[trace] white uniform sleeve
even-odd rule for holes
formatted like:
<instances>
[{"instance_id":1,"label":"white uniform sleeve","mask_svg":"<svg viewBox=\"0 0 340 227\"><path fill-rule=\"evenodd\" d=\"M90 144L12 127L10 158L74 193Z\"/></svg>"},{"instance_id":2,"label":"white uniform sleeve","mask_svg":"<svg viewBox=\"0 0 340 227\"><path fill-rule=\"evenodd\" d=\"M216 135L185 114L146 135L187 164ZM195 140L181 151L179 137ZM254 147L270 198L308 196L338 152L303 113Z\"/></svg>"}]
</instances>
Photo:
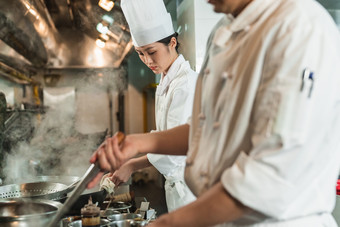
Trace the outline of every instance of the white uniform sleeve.
<instances>
[{"instance_id":1,"label":"white uniform sleeve","mask_svg":"<svg viewBox=\"0 0 340 227\"><path fill-rule=\"evenodd\" d=\"M338 172L339 160L339 131L340 127L339 88L339 48L333 46L339 34L326 34L333 30L312 29L313 25L303 24L297 29L290 30L289 26L283 28L276 33L273 44L269 45L268 52L264 66L262 79L258 89L250 121L251 148L240 153L234 164L223 172L221 180L227 191L235 198L248 207L272 217L280 218L285 217L285 213L294 209L308 209L297 205L310 203L313 207L325 202L324 195L325 189L330 194L335 191L335 186L330 184ZM301 92L302 74L307 67L314 73L315 81L312 89L308 80ZM314 198L313 201L302 201L306 199ZM309 193L311 196L301 196ZM311 97L307 96L311 90Z\"/></svg>"}]
</instances>

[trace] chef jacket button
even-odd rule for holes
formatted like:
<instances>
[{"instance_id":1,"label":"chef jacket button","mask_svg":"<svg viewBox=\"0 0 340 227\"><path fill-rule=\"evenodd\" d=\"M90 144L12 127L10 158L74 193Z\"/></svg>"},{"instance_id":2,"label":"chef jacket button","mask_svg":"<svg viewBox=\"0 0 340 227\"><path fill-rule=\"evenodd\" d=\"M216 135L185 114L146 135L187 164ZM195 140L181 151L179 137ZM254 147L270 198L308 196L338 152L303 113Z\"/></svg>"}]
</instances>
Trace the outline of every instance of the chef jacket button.
<instances>
[{"instance_id":1,"label":"chef jacket button","mask_svg":"<svg viewBox=\"0 0 340 227\"><path fill-rule=\"evenodd\" d=\"M200 173L201 178L202 177L207 177L208 176L207 172L203 171Z\"/></svg>"},{"instance_id":2,"label":"chef jacket button","mask_svg":"<svg viewBox=\"0 0 340 227\"><path fill-rule=\"evenodd\" d=\"M233 77L234 76L230 73L226 71L225 71L221 74L221 78L225 80L228 79L232 79Z\"/></svg>"},{"instance_id":3,"label":"chef jacket button","mask_svg":"<svg viewBox=\"0 0 340 227\"><path fill-rule=\"evenodd\" d=\"M205 182L204 185L205 188L209 188L209 183L207 182Z\"/></svg>"},{"instance_id":4,"label":"chef jacket button","mask_svg":"<svg viewBox=\"0 0 340 227\"><path fill-rule=\"evenodd\" d=\"M201 113L198 115L199 119L204 120L206 119L206 116L202 113Z\"/></svg>"},{"instance_id":5,"label":"chef jacket button","mask_svg":"<svg viewBox=\"0 0 340 227\"><path fill-rule=\"evenodd\" d=\"M207 67L204 71L204 74L209 74L210 73L210 69L208 68Z\"/></svg>"},{"instance_id":6,"label":"chef jacket button","mask_svg":"<svg viewBox=\"0 0 340 227\"><path fill-rule=\"evenodd\" d=\"M190 158L191 159L187 158L186 161L186 166L192 165L193 164L193 160Z\"/></svg>"},{"instance_id":7,"label":"chef jacket button","mask_svg":"<svg viewBox=\"0 0 340 227\"><path fill-rule=\"evenodd\" d=\"M221 122L215 122L213 125L214 130L215 129L219 128L221 124L219 123Z\"/></svg>"},{"instance_id":8,"label":"chef jacket button","mask_svg":"<svg viewBox=\"0 0 340 227\"><path fill-rule=\"evenodd\" d=\"M225 71L224 71L221 76L223 79L227 79L229 77L229 73Z\"/></svg>"},{"instance_id":9,"label":"chef jacket button","mask_svg":"<svg viewBox=\"0 0 340 227\"><path fill-rule=\"evenodd\" d=\"M245 26L243 30L246 32L248 32L250 30L250 26L248 25L246 26Z\"/></svg>"}]
</instances>

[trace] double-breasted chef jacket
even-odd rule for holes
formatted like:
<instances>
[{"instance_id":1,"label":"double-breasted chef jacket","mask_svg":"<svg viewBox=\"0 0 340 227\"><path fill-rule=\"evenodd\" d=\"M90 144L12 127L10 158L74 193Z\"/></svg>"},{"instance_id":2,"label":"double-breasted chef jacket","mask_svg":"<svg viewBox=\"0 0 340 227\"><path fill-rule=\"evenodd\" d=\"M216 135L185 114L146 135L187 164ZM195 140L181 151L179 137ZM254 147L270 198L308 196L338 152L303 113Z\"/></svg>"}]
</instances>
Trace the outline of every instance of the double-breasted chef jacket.
<instances>
[{"instance_id":1,"label":"double-breasted chef jacket","mask_svg":"<svg viewBox=\"0 0 340 227\"><path fill-rule=\"evenodd\" d=\"M340 49L339 31L327 12L315 0L254 0L235 18L229 15L221 21L210 38L208 45L208 54L197 82L190 132L188 155L185 174L186 182L196 196L201 195L216 183L221 181L228 194L252 210L235 222L222 224L218 226L314 226L336 226L331 214L335 203L335 184L339 173L340 151Z\"/></svg>"}]
</instances>

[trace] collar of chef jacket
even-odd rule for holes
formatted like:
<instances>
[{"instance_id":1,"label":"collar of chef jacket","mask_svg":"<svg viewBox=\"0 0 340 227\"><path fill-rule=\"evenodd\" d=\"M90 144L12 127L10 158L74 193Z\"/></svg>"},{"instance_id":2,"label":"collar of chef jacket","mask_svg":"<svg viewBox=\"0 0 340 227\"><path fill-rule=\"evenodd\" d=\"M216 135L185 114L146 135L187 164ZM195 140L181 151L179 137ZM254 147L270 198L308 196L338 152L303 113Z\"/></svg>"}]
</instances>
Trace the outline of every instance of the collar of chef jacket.
<instances>
[{"instance_id":1,"label":"collar of chef jacket","mask_svg":"<svg viewBox=\"0 0 340 227\"><path fill-rule=\"evenodd\" d=\"M161 79L159 84L157 87L156 93L159 97L160 96L166 93L171 82L177 75L177 73L182 63L186 61L185 60L183 56L181 55L180 54L170 67L167 74L165 76L162 72L161 77Z\"/></svg>"},{"instance_id":2,"label":"collar of chef jacket","mask_svg":"<svg viewBox=\"0 0 340 227\"><path fill-rule=\"evenodd\" d=\"M213 40L213 44L219 46L223 47L230 38L233 33L243 31L248 31L253 23L257 20L268 7L273 4L281 4L276 0L253 0L236 18L229 14L227 15L227 19L232 22L226 26L222 26L218 28L214 36Z\"/></svg>"}]
</instances>

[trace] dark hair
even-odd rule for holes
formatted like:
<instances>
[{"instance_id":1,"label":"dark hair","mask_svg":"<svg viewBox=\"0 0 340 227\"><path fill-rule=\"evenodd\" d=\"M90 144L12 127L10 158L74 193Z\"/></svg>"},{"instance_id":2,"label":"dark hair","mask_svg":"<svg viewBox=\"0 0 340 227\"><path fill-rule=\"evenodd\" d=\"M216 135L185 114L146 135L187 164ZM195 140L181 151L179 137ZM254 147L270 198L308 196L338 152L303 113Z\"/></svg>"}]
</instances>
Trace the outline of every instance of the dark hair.
<instances>
[{"instance_id":1,"label":"dark hair","mask_svg":"<svg viewBox=\"0 0 340 227\"><path fill-rule=\"evenodd\" d=\"M176 40L177 42L177 44L175 48L177 53L178 53L178 49L180 45L178 41L178 34L176 31L175 33L169 36L158 41L156 42L164 43L162 44L168 45L170 42L173 36Z\"/></svg>"}]
</instances>

